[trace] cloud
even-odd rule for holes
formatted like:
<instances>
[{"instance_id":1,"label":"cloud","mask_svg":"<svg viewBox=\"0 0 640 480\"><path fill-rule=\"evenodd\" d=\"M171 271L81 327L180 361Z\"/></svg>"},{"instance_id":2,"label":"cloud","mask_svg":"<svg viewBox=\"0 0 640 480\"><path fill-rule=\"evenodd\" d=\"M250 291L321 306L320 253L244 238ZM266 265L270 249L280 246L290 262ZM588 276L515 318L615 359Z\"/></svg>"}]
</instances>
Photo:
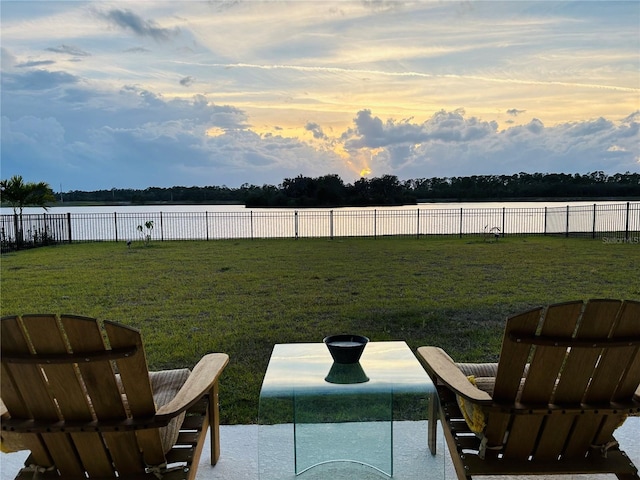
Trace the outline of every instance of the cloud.
<instances>
[{"instance_id":1,"label":"cloud","mask_svg":"<svg viewBox=\"0 0 640 480\"><path fill-rule=\"evenodd\" d=\"M187 77L182 78L179 83L183 86L187 87L192 86L195 82L195 78L191 76L187 76Z\"/></svg>"},{"instance_id":2,"label":"cloud","mask_svg":"<svg viewBox=\"0 0 640 480\"><path fill-rule=\"evenodd\" d=\"M341 158L329 148L315 147L300 140L279 136L282 127L274 128L274 134L261 135L251 130L246 112L231 105L215 105L199 94L187 99L168 98L136 85L127 85L116 91L96 89L74 81L57 83L58 89L36 89L26 92L17 87L31 76L25 72L13 79L12 89L3 93L3 111L11 112L2 119L2 143L3 172L12 173L40 172L43 180L56 184L63 179L69 189L95 189L99 188L218 184L238 186L244 183L276 184L293 175L319 176L334 172L349 182L355 180L358 172L371 168L373 177L391 173L403 179L476 174L506 174L532 170L546 172L584 172L602 170L611 173L638 170L637 153L640 140L640 113L631 114L617 122L601 118L547 127L538 119L499 131L496 123L467 115L463 109L440 110L424 121L385 119L366 109L357 112L350 126L330 137L319 122L305 122L304 127L318 141L331 145L342 144L350 158ZM213 127L224 133L216 137L206 134Z\"/></svg>"},{"instance_id":3,"label":"cloud","mask_svg":"<svg viewBox=\"0 0 640 480\"><path fill-rule=\"evenodd\" d=\"M623 119L622 122L626 124L629 123L636 122L640 122L640 110L634 112L628 116Z\"/></svg>"},{"instance_id":4,"label":"cloud","mask_svg":"<svg viewBox=\"0 0 640 480\"><path fill-rule=\"evenodd\" d=\"M183 62L187 64L220 68L233 68L253 70L284 71L319 74L340 74L411 79L443 80L452 83L456 81L462 81L494 84L506 87L526 86L543 87L563 87L572 89L599 90L607 90L634 93L638 93L638 88L634 86L624 86L600 83L587 83L556 81L552 81L544 79L536 80L524 78L505 78L497 76L487 76L463 74L448 74L401 70L399 71L375 69L361 69L349 67L343 67L308 65L277 64L243 63L223 63Z\"/></svg>"},{"instance_id":5,"label":"cloud","mask_svg":"<svg viewBox=\"0 0 640 480\"><path fill-rule=\"evenodd\" d=\"M534 134L539 134L543 132L544 127L543 123L539 120L538 119L534 119L530 122L524 127L530 132Z\"/></svg>"},{"instance_id":6,"label":"cloud","mask_svg":"<svg viewBox=\"0 0 640 480\"><path fill-rule=\"evenodd\" d=\"M3 177L7 178L16 174L23 174L28 178L35 178L39 175L51 183L56 177L56 172L66 171L69 166L66 160L64 127L54 117L42 118L28 115L13 121L3 115L1 125L2 129L1 134L2 143L1 148L3 163Z\"/></svg>"},{"instance_id":7,"label":"cloud","mask_svg":"<svg viewBox=\"0 0 640 480\"><path fill-rule=\"evenodd\" d=\"M378 13L387 11L391 10L395 10L402 7L403 3L395 0L362 0L362 5Z\"/></svg>"},{"instance_id":8,"label":"cloud","mask_svg":"<svg viewBox=\"0 0 640 480\"><path fill-rule=\"evenodd\" d=\"M356 118L354 119L355 129L349 130L343 134L346 149L350 150L364 148L378 148L396 144L409 143L419 143L424 138L425 134L421 125L412 124L407 122L400 122L390 119L383 123L380 118L372 116L371 110L367 109L358 112Z\"/></svg>"},{"instance_id":9,"label":"cloud","mask_svg":"<svg viewBox=\"0 0 640 480\"><path fill-rule=\"evenodd\" d=\"M30 61L14 65L16 66L14 67L21 68L29 68L36 67L47 66L55 64L55 61L49 60L45 60L41 61Z\"/></svg>"},{"instance_id":10,"label":"cloud","mask_svg":"<svg viewBox=\"0 0 640 480\"><path fill-rule=\"evenodd\" d=\"M524 113L527 111L525 110L521 110L513 108L514 109L508 109L506 112L508 115L516 117L520 114Z\"/></svg>"},{"instance_id":11,"label":"cloud","mask_svg":"<svg viewBox=\"0 0 640 480\"><path fill-rule=\"evenodd\" d=\"M262 136L250 130L245 112L230 105L215 105L199 94L187 99L167 98L136 85L126 85L116 91L99 89L87 84L63 84L56 90L34 90L26 92L12 85L13 91L3 91L3 112L10 112L2 118L2 135L0 144L3 164L3 175L22 174L30 178L34 176L53 185L63 181L67 189L92 189L130 186L145 188L151 185L170 186L177 184L226 184L230 185L278 183L293 172L318 177L328 172L349 173L337 155L318 151L301 141L276 135ZM223 135L212 137L206 134L211 127L225 131ZM15 77L15 83L19 84L30 75L26 73Z\"/></svg>"},{"instance_id":12,"label":"cloud","mask_svg":"<svg viewBox=\"0 0 640 480\"><path fill-rule=\"evenodd\" d=\"M611 173L639 170L636 159L640 140L640 115L631 115L617 123L601 118L546 127L539 119L533 119L527 124L513 126L499 132L496 123L466 116L463 109L440 111L424 122L385 120L373 115L369 110L360 111L354 119L354 125L342 133L342 140L354 159L359 153L375 176L390 172L402 178L483 174L506 174L524 171L559 172L587 172L601 170Z\"/></svg>"},{"instance_id":13,"label":"cloud","mask_svg":"<svg viewBox=\"0 0 640 480\"><path fill-rule=\"evenodd\" d=\"M173 37L179 33L178 29L173 30L161 27L151 20L146 20L129 10L113 9L105 13L100 14L103 18L113 25L123 29L128 30L141 37L149 37L156 41L161 42L169 41Z\"/></svg>"},{"instance_id":14,"label":"cloud","mask_svg":"<svg viewBox=\"0 0 640 480\"><path fill-rule=\"evenodd\" d=\"M45 50L56 53L72 55L78 57L83 57L90 56L91 54L77 47L72 46L64 44L56 47L50 47Z\"/></svg>"},{"instance_id":15,"label":"cloud","mask_svg":"<svg viewBox=\"0 0 640 480\"><path fill-rule=\"evenodd\" d=\"M7 73L2 76L2 86L8 90L20 90L24 91L35 90L47 90L54 89L59 86L73 84L77 82L78 78L72 75L62 71L50 71L37 69L37 70L28 71L23 74ZM3 104L5 99L3 96Z\"/></svg>"},{"instance_id":16,"label":"cloud","mask_svg":"<svg viewBox=\"0 0 640 480\"><path fill-rule=\"evenodd\" d=\"M150 52L150 50L142 47L132 47L134 48L129 48L123 51L126 53L146 53Z\"/></svg>"},{"instance_id":17,"label":"cloud","mask_svg":"<svg viewBox=\"0 0 640 480\"><path fill-rule=\"evenodd\" d=\"M242 3L241 0L209 0L209 4L211 5L219 12L230 9L239 5Z\"/></svg>"},{"instance_id":18,"label":"cloud","mask_svg":"<svg viewBox=\"0 0 640 480\"><path fill-rule=\"evenodd\" d=\"M405 145L414 145L429 141L452 142L467 142L482 138L495 132L497 128L497 122L485 122L473 117L465 120L463 110L458 110L451 112L439 111L426 121L420 124L412 123L410 119L399 121L389 119L384 122L379 118L372 116L371 110L361 110L354 120L355 128L349 130L343 134L346 150L365 148L376 148Z\"/></svg>"},{"instance_id":19,"label":"cloud","mask_svg":"<svg viewBox=\"0 0 640 480\"><path fill-rule=\"evenodd\" d=\"M4 47L0 47L0 57L2 69L2 74L7 70L11 69L15 66L17 61L15 57L9 50Z\"/></svg>"},{"instance_id":20,"label":"cloud","mask_svg":"<svg viewBox=\"0 0 640 480\"><path fill-rule=\"evenodd\" d=\"M310 131L313 135L314 138L319 139L326 139L327 137L324 133L321 126L318 124L313 122L309 122L304 126L305 130Z\"/></svg>"}]
</instances>

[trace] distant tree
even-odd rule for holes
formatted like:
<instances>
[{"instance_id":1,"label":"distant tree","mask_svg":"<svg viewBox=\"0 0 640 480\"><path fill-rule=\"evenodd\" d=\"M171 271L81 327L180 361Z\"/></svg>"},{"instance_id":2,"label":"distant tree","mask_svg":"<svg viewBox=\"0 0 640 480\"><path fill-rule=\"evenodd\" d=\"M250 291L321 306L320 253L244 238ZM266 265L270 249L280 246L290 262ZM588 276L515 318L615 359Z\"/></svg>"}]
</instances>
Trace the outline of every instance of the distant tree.
<instances>
[{"instance_id":1,"label":"distant tree","mask_svg":"<svg viewBox=\"0 0 640 480\"><path fill-rule=\"evenodd\" d=\"M335 174L330 174L316 178L312 178L301 175L294 178L285 178L280 187L281 192L287 199L287 206L332 206L344 203L345 199L345 187L341 178Z\"/></svg>"},{"instance_id":2,"label":"distant tree","mask_svg":"<svg viewBox=\"0 0 640 480\"><path fill-rule=\"evenodd\" d=\"M352 186L348 187L349 195L349 203L353 205L363 206L373 204L373 201L370 189L370 182L366 178L362 177L355 181Z\"/></svg>"},{"instance_id":3,"label":"distant tree","mask_svg":"<svg viewBox=\"0 0 640 480\"><path fill-rule=\"evenodd\" d=\"M330 174L318 178L317 180L318 184L317 197L319 205L332 206L344 203L346 194L345 186L341 178L335 174Z\"/></svg>"},{"instance_id":4,"label":"distant tree","mask_svg":"<svg viewBox=\"0 0 640 480\"><path fill-rule=\"evenodd\" d=\"M380 205L401 204L405 201L403 188L397 176L386 174L381 177L375 177L369 180L369 188L370 198L373 204Z\"/></svg>"},{"instance_id":5,"label":"distant tree","mask_svg":"<svg viewBox=\"0 0 640 480\"><path fill-rule=\"evenodd\" d=\"M280 191L288 199L287 203L289 203L293 206L309 206L316 203L317 195L318 183L316 179L311 178L300 175L294 178L285 178L280 186Z\"/></svg>"},{"instance_id":6,"label":"distant tree","mask_svg":"<svg viewBox=\"0 0 640 480\"><path fill-rule=\"evenodd\" d=\"M47 203L55 202L55 196L50 186L44 182L24 182L22 176L16 175L7 180L0 180L0 198L2 202L6 202L13 208L14 214L14 223L16 235L16 241L20 246L23 241L22 221L23 210L25 206L36 206L48 209Z\"/></svg>"}]
</instances>

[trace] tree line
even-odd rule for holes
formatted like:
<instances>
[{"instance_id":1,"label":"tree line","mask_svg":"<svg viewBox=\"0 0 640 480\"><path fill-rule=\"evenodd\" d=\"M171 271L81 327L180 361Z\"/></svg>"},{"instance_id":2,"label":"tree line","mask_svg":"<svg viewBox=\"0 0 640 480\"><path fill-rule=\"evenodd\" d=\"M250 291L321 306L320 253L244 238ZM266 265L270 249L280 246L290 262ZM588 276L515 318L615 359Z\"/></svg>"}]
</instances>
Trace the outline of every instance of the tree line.
<instances>
[{"instance_id":1,"label":"tree line","mask_svg":"<svg viewBox=\"0 0 640 480\"><path fill-rule=\"evenodd\" d=\"M555 198L640 197L640 173L629 173L608 175L598 171L586 174L566 174L520 173L512 175L484 175L424 178L401 181L394 175L360 179L351 184L345 184L339 176L334 174L313 178L300 175L293 178L285 178L279 186L264 184L260 186L245 184L237 188L222 186L176 186L167 188L153 187L142 189L117 189L90 191L72 191L57 194L58 199L65 202L96 203L127 203L136 204L159 203L243 204L249 207L310 207L396 205L414 204L420 201L447 200L452 201L473 200Z\"/></svg>"}]
</instances>

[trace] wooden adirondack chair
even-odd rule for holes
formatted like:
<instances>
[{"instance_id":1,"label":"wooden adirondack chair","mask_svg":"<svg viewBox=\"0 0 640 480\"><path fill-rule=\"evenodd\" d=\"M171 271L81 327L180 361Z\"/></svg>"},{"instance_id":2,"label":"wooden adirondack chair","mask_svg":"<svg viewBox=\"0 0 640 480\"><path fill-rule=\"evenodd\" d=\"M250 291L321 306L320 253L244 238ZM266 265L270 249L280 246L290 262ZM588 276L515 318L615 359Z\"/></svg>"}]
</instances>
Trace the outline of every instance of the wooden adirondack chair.
<instances>
[{"instance_id":1,"label":"wooden adirondack chair","mask_svg":"<svg viewBox=\"0 0 640 480\"><path fill-rule=\"evenodd\" d=\"M149 373L140 334L137 330L105 320L103 331L96 319L67 315L26 315L1 318L2 375L1 380L1 411L3 448L29 449L31 453L16 479L48 478L83 479L194 479L208 426L211 433L211 463L215 465L219 455L218 378L228 362L228 355L219 353L205 355L192 371L182 370Z\"/></svg>"},{"instance_id":2,"label":"wooden adirondack chair","mask_svg":"<svg viewBox=\"0 0 640 480\"><path fill-rule=\"evenodd\" d=\"M457 364L442 350L436 347L419 347L417 354L437 388L440 404L440 417L446 441L459 479L471 479L473 475L578 474L615 473L619 479L639 479L637 469L616 443L613 433L626 417L640 412L640 301L591 300L557 304L516 315L507 320L497 371L491 379L491 365L479 366ZM435 422L429 422L429 444L435 454ZM481 368L488 369L481 378L468 378L466 374Z\"/></svg>"}]
</instances>

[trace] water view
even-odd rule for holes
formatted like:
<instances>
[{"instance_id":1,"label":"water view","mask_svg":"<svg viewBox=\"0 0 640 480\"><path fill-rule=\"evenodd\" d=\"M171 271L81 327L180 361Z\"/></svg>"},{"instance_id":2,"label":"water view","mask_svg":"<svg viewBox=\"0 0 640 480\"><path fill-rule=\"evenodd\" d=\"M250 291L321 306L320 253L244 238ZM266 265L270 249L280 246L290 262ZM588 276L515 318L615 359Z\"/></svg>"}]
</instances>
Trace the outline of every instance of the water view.
<instances>
[{"instance_id":1,"label":"water view","mask_svg":"<svg viewBox=\"0 0 640 480\"><path fill-rule=\"evenodd\" d=\"M178 205L172 204L138 205L79 206L67 206L62 203L48 209L46 213L55 214L77 213L81 214L94 213L119 213L202 212L230 213L237 212L260 211L271 212L275 211L282 212L291 212L296 209L288 208L248 208L240 204L213 205L199 204ZM443 209L459 209L520 208L542 208L546 207L553 208L572 206L615 205L625 203L625 201L552 201L530 202L492 202L437 202L419 203L415 205L390 206L378 207L352 207L314 208L308 210L321 211L341 211L394 210ZM45 212L43 208L37 207L28 207L24 209L24 214L41 214ZM0 211L2 215L12 214L13 210L9 207L1 207Z\"/></svg>"}]
</instances>

